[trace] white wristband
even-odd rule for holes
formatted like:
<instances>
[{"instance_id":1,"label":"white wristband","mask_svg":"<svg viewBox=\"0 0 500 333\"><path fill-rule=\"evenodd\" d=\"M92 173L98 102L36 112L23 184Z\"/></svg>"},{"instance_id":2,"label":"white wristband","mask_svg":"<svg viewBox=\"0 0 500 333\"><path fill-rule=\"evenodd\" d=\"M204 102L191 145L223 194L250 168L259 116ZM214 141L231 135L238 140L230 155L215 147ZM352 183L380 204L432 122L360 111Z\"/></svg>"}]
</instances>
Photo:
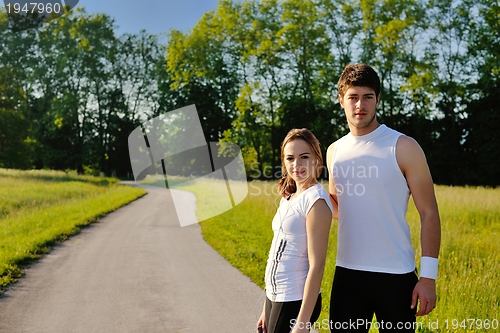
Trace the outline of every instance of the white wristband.
<instances>
[{"instance_id":1,"label":"white wristband","mask_svg":"<svg viewBox=\"0 0 500 333\"><path fill-rule=\"evenodd\" d=\"M420 261L420 275L421 279L422 277L436 280L437 279L438 267L438 259L433 257L423 256Z\"/></svg>"}]
</instances>

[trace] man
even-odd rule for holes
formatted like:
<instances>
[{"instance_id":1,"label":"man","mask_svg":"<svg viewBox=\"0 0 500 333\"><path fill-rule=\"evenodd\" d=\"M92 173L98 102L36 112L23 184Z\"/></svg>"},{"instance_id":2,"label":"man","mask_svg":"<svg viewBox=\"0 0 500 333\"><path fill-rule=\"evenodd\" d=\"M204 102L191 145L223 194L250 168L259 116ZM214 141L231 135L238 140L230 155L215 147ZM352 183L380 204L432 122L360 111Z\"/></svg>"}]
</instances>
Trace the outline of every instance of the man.
<instances>
[{"instance_id":1,"label":"man","mask_svg":"<svg viewBox=\"0 0 500 333\"><path fill-rule=\"evenodd\" d=\"M368 64L347 65L338 82L339 101L345 112L350 133L333 143L327 150L327 163L330 175L329 188L331 199L337 202L339 207L338 248L336 268L332 289L330 309L330 331L345 331L368 332L375 313L377 321L375 327L381 331L414 332L416 327L416 317L430 313L436 307L436 291L435 280L437 276L438 256L440 244L440 220L431 175L423 151L415 140L377 122L376 108L380 100L380 81L376 72ZM414 253L411 243L409 227L405 218L410 193L412 196L421 219L421 243L422 253L419 279L417 275Z\"/></svg>"}]
</instances>

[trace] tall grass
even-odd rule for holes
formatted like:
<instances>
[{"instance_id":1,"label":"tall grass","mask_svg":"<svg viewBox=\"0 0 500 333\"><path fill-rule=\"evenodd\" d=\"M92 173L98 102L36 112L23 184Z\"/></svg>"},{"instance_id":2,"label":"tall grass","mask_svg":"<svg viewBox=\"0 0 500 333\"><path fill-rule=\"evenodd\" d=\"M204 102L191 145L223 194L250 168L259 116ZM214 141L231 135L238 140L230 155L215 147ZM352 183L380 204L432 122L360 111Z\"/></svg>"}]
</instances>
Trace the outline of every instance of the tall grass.
<instances>
[{"instance_id":1,"label":"tall grass","mask_svg":"<svg viewBox=\"0 0 500 333\"><path fill-rule=\"evenodd\" d=\"M84 226L95 221L101 216L143 195L145 191L141 189L117 185L117 179L100 177L82 176L64 172L35 170L27 171L0 169L0 289L13 282L22 275L22 267L42 254L48 252L54 243L63 240L79 231Z\"/></svg>"},{"instance_id":2,"label":"tall grass","mask_svg":"<svg viewBox=\"0 0 500 333\"><path fill-rule=\"evenodd\" d=\"M436 186L436 194L439 206L442 226L442 241L439 274L437 282L438 303L436 309L428 316L419 318L418 322L422 325L418 332L450 332L495 331L480 329L480 319L483 323L489 320L500 320L500 189L492 189ZM201 222L203 234L207 242L234 266L260 286L264 287L264 273L268 252L272 238L271 221L276 210L277 196L274 183L253 181L249 183L249 196L235 208L213 218ZM326 268L322 285L323 297L323 311L319 320L320 324L327 320L331 285L335 267L335 257L337 245L337 224L334 220L331 231ZM410 201L407 217L412 232L412 242L416 250L417 268L420 255L420 220L414 204ZM195 193L198 198L207 195L206 191ZM203 209L203 200L199 200L198 210ZM319 327L321 332L329 332L323 328ZM477 320L473 325L471 319ZM467 327L462 326L466 320Z\"/></svg>"},{"instance_id":3,"label":"tall grass","mask_svg":"<svg viewBox=\"0 0 500 333\"><path fill-rule=\"evenodd\" d=\"M436 194L438 201L442 223L442 244L440 260L440 272L438 280L438 308L425 319L426 323L439 321L443 328L446 320L449 328L448 332L453 331L451 322L456 319L461 325L464 320L474 319L485 320L500 319L500 189L450 187L438 186ZM457 328L457 332L471 331L470 327L475 328L479 326L468 321L466 327ZM413 206L410 217L412 224L417 224L417 214Z\"/></svg>"}]
</instances>

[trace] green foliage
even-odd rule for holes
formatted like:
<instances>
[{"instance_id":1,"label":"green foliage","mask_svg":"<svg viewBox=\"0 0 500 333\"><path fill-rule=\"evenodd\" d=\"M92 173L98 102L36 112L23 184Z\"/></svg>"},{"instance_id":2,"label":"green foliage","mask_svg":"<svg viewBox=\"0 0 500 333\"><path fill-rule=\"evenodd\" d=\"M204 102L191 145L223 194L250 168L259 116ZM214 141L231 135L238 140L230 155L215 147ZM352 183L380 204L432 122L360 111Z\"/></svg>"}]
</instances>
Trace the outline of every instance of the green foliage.
<instances>
[{"instance_id":1,"label":"green foliage","mask_svg":"<svg viewBox=\"0 0 500 333\"><path fill-rule=\"evenodd\" d=\"M203 82L206 97L213 98L213 89L218 90L224 77L233 90L218 96L230 96L234 108L224 109L220 116L231 120L231 125L224 129L208 118L215 112L209 108L199 108L211 126L222 130L223 140L235 142L243 148L246 166L258 165L261 176L265 167L279 165L279 146L286 132L293 127L308 127L315 133L325 147L345 133L347 129L343 115L336 101L335 82L345 64L359 61L369 63L378 70L382 83L382 97L378 116L380 121L418 139L431 158L431 168L437 183L484 183L477 178L466 176L472 170L462 163L467 145L467 133L479 128L477 123L463 121L467 116L467 105L478 100L479 93L468 93L482 73L498 80L495 62L498 57L489 57L496 52L482 52L496 43L498 39L487 37L486 32L497 31L497 6L487 0L474 4L468 0L443 2L375 0L343 1L328 0L304 1L248 1L243 2L221 1L217 10L207 13L189 33L172 32L167 54L168 72L172 79L174 89L187 89L196 82ZM470 54L475 55L475 64L484 64L483 58L493 65L489 66L470 67ZM464 165L455 173L444 172L457 164ZM474 36L474 50L469 50L473 44L465 42Z\"/></svg>"},{"instance_id":2,"label":"green foliage","mask_svg":"<svg viewBox=\"0 0 500 333\"><path fill-rule=\"evenodd\" d=\"M11 110L4 110L0 109L0 140L2 143L0 146L0 167L11 167L30 168L30 159L27 160L25 156L30 154L31 145L27 137L29 125L23 116Z\"/></svg>"},{"instance_id":3,"label":"green foliage","mask_svg":"<svg viewBox=\"0 0 500 333\"><path fill-rule=\"evenodd\" d=\"M38 170L26 171L7 169L0 169L0 237L2 241L0 247L0 289L17 280L22 274L23 267L31 261L50 251L52 245L77 233L82 227L98 220L98 218L143 195L145 191L141 189L117 185L117 179L111 178L84 176L79 176L74 173Z\"/></svg>"},{"instance_id":4,"label":"green foliage","mask_svg":"<svg viewBox=\"0 0 500 333\"><path fill-rule=\"evenodd\" d=\"M438 299L437 308L428 316L419 318L418 322L422 323L423 332L452 332L444 326L447 319L450 326L453 319L463 320L469 318L496 320L500 312L500 247L498 240L500 233L500 191L495 189L436 186L436 194L439 206L442 226L442 241L437 289ZM200 223L205 240L235 267L262 288L264 287L264 273L272 236L271 222L276 210L279 199L276 190L276 183L252 181L249 185L249 195L239 206L225 213ZM323 297L323 312L318 322L328 318L329 299L334 271L337 245L337 223L334 219L331 231L325 272L322 285ZM420 256L420 223L419 216L414 204L410 202L407 218L411 231L413 245L416 251L417 263ZM429 324L438 320L440 330L429 330Z\"/></svg>"},{"instance_id":5,"label":"green foliage","mask_svg":"<svg viewBox=\"0 0 500 333\"><path fill-rule=\"evenodd\" d=\"M0 105L0 112L4 115L3 108L17 116L8 120L12 131L4 134L6 156L0 156L3 165L8 167L75 169L80 173L84 173L84 165L105 173L125 176L129 173L127 136L145 118L155 115L157 94L156 84L163 78L158 72L165 73L164 56L161 52L157 37L142 32L137 35L115 36L113 19L103 14L87 14L82 8L38 28L19 32L9 31L6 23L1 25L2 44L0 78L9 75L9 81L0 80L0 95L4 91L10 98L9 107ZM21 130L17 125L22 118L26 124ZM15 88L19 93L14 94Z\"/></svg>"},{"instance_id":6,"label":"green foliage","mask_svg":"<svg viewBox=\"0 0 500 333\"><path fill-rule=\"evenodd\" d=\"M234 104L237 97L239 69L238 59L240 50L238 38L240 37L237 28L239 6L228 1L220 1L218 10L207 12L191 31L186 35L176 30L170 31L167 49L167 71L172 81L171 87L179 92L177 102L181 106L195 104L202 119L202 125L207 141L217 141L222 137L222 133L231 127L231 120L234 116Z\"/></svg>"},{"instance_id":7,"label":"green foliage","mask_svg":"<svg viewBox=\"0 0 500 333\"><path fill-rule=\"evenodd\" d=\"M169 31L167 45L161 45L157 37L145 33L116 35L113 19L105 14L91 15L80 9L40 27L19 32L9 31L6 13L0 13L0 165L11 167L73 169L84 174L84 165L109 175L130 176L127 141L128 134L145 120L190 104L196 104L207 141L230 141L242 147L246 166L258 165L262 176L264 168L278 166L280 142L292 127L307 127L313 131L325 148L348 131L343 112L337 102L336 82L345 64L364 61L378 70L382 83L382 96L378 112L379 121L418 139L428 156L432 173L437 183L499 185L498 174L491 171L496 160L495 122L493 117L500 77L499 6L496 0L451 0L435 1L413 0L284 0L220 0L217 8L206 13L193 28L186 32Z\"/></svg>"}]
</instances>

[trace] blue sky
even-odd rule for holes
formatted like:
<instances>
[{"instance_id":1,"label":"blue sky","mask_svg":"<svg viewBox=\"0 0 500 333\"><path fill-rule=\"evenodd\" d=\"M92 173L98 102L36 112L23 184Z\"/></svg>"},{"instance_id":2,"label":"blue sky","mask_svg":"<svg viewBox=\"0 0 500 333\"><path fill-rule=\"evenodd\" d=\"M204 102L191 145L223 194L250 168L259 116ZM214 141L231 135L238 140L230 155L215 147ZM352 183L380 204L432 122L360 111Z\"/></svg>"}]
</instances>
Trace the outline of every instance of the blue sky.
<instances>
[{"instance_id":1,"label":"blue sky","mask_svg":"<svg viewBox=\"0 0 500 333\"><path fill-rule=\"evenodd\" d=\"M79 0L78 7L84 6L87 13L104 13L115 19L115 23L118 27L117 34L130 33L138 33L141 29L145 29L148 33L155 34L163 32L168 32L171 28L184 31L194 26L204 13L217 7L217 0L111 0Z\"/></svg>"}]
</instances>

